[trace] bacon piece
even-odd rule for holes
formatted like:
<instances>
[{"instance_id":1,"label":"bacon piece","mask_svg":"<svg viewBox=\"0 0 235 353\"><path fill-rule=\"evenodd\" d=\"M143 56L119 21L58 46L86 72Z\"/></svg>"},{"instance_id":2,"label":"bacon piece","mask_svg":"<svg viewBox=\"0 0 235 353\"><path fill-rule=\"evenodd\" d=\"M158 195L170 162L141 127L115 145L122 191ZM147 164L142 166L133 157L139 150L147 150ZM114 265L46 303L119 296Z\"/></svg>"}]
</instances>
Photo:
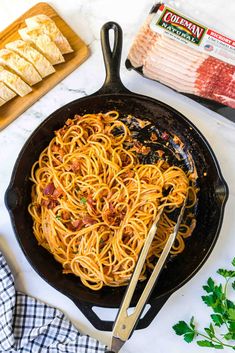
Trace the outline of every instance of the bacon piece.
<instances>
[{"instance_id":1,"label":"bacon piece","mask_svg":"<svg viewBox=\"0 0 235 353\"><path fill-rule=\"evenodd\" d=\"M83 221L79 219L80 220L76 220L72 222L71 223L71 224L75 231L76 230L80 230L83 226Z\"/></svg>"},{"instance_id":2,"label":"bacon piece","mask_svg":"<svg viewBox=\"0 0 235 353\"><path fill-rule=\"evenodd\" d=\"M63 220L69 220L70 218L70 212L66 211L68 210L64 210L61 212L61 216Z\"/></svg>"},{"instance_id":3,"label":"bacon piece","mask_svg":"<svg viewBox=\"0 0 235 353\"><path fill-rule=\"evenodd\" d=\"M163 140L168 141L170 136L169 135L166 131L164 131L161 136Z\"/></svg>"},{"instance_id":4,"label":"bacon piece","mask_svg":"<svg viewBox=\"0 0 235 353\"><path fill-rule=\"evenodd\" d=\"M58 201L49 199L47 200L43 200L41 204L41 205L46 207L48 209L53 209L58 205Z\"/></svg>"},{"instance_id":5,"label":"bacon piece","mask_svg":"<svg viewBox=\"0 0 235 353\"><path fill-rule=\"evenodd\" d=\"M96 223L96 220L89 216L85 216L82 220L83 224L88 225L92 225Z\"/></svg>"},{"instance_id":6,"label":"bacon piece","mask_svg":"<svg viewBox=\"0 0 235 353\"><path fill-rule=\"evenodd\" d=\"M55 189L55 187L53 183L49 183L43 190L43 194L46 195L52 195Z\"/></svg>"},{"instance_id":7,"label":"bacon piece","mask_svg":"<svg viewBox=\"0 0 235 353\"><path fill-rule=\"evenodd\" d=\"M53 191L52 198L55 199L56 199L63 195L63 190L59 187L57 188Z\"/></svg>"},{"instance_id":8,"label":"bacon piece","mask_svg":"<svg viewBox=\"0 0 235 353\"><path fill-rule=\"evenodd\" d=\"M158 138L156 133L151 133L150 140L153 142L157 141Z\"/></svg>"},{"instance_id":9,"label":"bacon piece","mask_svg":"<svg viewBox=\"0 0 235 353\"><path fill-rule=\"evenodd\" d=\"M70 169L75 173L76 173L80 170L81 166L81 165L80 161L79 161L75 159L76 160L73 160L70 166Z\"/></svg>"},{"instance_id":10,"label":"bacon piece","mask_svg":"<svg viewBox=\"0 0 235 353\"><path fill-rule=\"evenodd\" d=\"M143 146L141 150L141 152L143 155L147 155L151 150L150 147L146 146Z\"/></svg>"}]
</instances>

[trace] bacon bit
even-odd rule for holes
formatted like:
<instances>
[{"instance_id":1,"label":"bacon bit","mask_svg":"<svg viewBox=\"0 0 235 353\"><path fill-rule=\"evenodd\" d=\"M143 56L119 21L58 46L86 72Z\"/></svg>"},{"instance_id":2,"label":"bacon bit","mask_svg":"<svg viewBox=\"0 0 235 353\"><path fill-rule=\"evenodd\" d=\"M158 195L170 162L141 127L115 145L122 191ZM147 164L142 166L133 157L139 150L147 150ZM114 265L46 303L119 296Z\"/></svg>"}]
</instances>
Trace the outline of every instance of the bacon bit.
<instances>
[{"instance_id":1,"label":"bacon bit","mask_svg":"<svg viewBox=\"0 0 235 353\"><path fill-rule=\"evenodd\" d=\"M158 139L157 134L155 133L151 133L150 141L151 140L153 142L157 141Z\"/></svg>"},{"instance_id":2,"label":"bacon bit","mask_svg":"<svg viewBox=\"0 0 235 353\"><path fill-rule=\"evenodd\" d=\"M157 150L156 152L161 159L165 153L165 152L161 150Z\"/></svg>"},{"instance_id":3,"label":"bacon bit","mask_svg":"<svg viewBox=\"0 0 235 353\"><path fill-rule=\"evenodd\" d=\"M92 194L88 194L87 198L87 202L91 208L95 203L95 202L92 197Z\"/></svg>"},{"instance_id":4,"label":"bacon bit","mask_svg":"<svg viewBox=\"0 0 235 353\"><path fill-rule=\"evenodd\" d=\"M63 196L63 190L59 187L55 189L52 195L52 198L55 199L59 198L62 194Z\"/></svg>"},{"instance_id":5,"label":"bacon bit","mask_svg":"<svg viewBox=\"0 0 235 353\"><path fill-rule=\"evenodd\" d=\"M85 216L82 220L83 224L88 225L92 225L96 223L96 220L89 216Z\"/></svg>"},{"instance_id":6,"label":"bacon bit","mask_svg":"<svg viewBox=\"0 0 235 353\"><path fill-rule=\"evenodd\" d=\"M60 148L58 145L54 144L51 149L53 153L54 152L58 152Z\"/></svg>"},{"instance_id":7,"label":"bacon bit","mask_svg":"<svg viewBox=\"0 0 235 353\"><path fill-rule=\"evenodd\" d=\"M168 141L170 136L169 135L166 131L164 132L163 132L161 136L163 140Z\"/></svg>"},{"instance_id":8,"label":"bacon bit","mask_svg":"<svg viewBox=\"0 0 235 353\"><path fill-rule=\"evenodd\" d=\"M151 150L150 147L144 146L143 146L141 150L141 152L143 155L147 155Z\"/></svg>"},{"instance_id":9,"label":"bacon bit","mask_svg":"<svg viewBox=\"0 0 235 353\"><path fill-rule=\"evenodd\" d=\"M148 121L146 121L136 118L138 119L136 119L140 127L140 128L144 128L146 126L152 124Z\"/></svg>"},{"instance_id":10,"label":"bacon bit","mask_svg":"<svg viewBox=\"0 0 235 353\"><path fill-rule=\"evenodd\" d=\"M83 117L77 114L76 114L74 118L75 119L79 121L82 120Z\"/></svg>"},{"instance_id":11,"label":"bacon bit","mask_svg":"<svg viewBox=\"0 0 235 353\"><path fill-rule=\"evenodd\" d=\"M74 121L71 119L67 119L67 122L66 120L65 125L69 126L74 125Z\"/></svg>"},{"instance_id":12,"label":"bacon bit","mask_svg":"<svg viewBox=\"0 0 235 353\"><path fill-rule=\"evenodd\" d=\"M137 152L137 153L141 153L141 150L143 146L141 142L140 144L140 142L135 140L134 143L133 150Z\"/></svg>"},{"instance_id":13,"label":"bacon bit","mask_svg":"<svg viewBox=\"0 0 235 353\"><path fill-rule=\"evenodd\" d=\"M43 190L43 194L46 195L52 195L55 189L55 187L53 183L49 183Z\"/></svg>"},{"instance_id":14,"label":"bacon bit","mask_svg":"<svg viewBox=\"0 0 235 353\"><path fill-rule=\"evenodd\" d=\"M70 212L69 212L65 210L64 209L61 213L61 216L63 220L69 220L70 218Z\"/></svg>"},{"instance_id":15,"label":"bacon bit","mask_svg":"<svg viewBox=\"0 0 235 353\"><path fill-rule=\"evenodd\" d=\"M70 169L75 173L77 173L80 169L81 165L79 161L77 160L73 160L71 166L70 164Z\"/></svg>"},{"instance_id":16,"label":"bacon bit","mask_svg":"<svg viewBox=\"0 0 235 353\"><path fill-rule=\"evenodd\" d=\"M76 220L72 222L71 221L71 225L77 230L80 230L83 226L83 221L81 220Z\"/></svg>"},{"instance_id":17,"label":"bacon bit","mask_svg":"<svg viewBox=\"0 0 235 353\"><path fill-rule=\"evenodd\" d=\"M115 209L112 203L113 202L109 202L109 210L111 213L115 213Z\"/></svg>"},{"instance_id":18,"label":"bacon bit","mask_svg":"<svg viewBox=\"0 0 235 353\"><path fill-rule=\"evenodd\" d=\"M43 206L47 207L47 209L54 209L58 204L59 203L55 200L43 200L41 204Z\"/></svg>"},{"instance_id":19,"label":"bacon bit","mask_svg":"<svg viewBox=\"0 0 235 353\"><path fill-rule=\"evenodd\" d=\"M125 178L133 178L135 174L135 172L131 170L126 171L128 172L122 173L122 176Z\"/></svg>"},{"instance_id":20,"label":"bacon bit","mask_svg":"<svg viewBox=\"0 0 235 353\"><path fill-rule=\"evenodd\" d=\"M67 127L64 127L60 129L56 132L62 136L67 132Z\"/></svg>"}]
</instances>

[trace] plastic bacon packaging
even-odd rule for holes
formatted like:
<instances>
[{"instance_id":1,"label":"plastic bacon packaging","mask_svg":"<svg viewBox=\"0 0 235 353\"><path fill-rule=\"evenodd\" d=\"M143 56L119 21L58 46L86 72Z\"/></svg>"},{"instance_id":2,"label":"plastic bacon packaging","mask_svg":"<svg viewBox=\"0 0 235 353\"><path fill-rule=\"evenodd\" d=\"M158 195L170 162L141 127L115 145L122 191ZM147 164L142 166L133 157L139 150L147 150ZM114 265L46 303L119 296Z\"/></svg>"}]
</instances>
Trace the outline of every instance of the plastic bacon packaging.
<instances>
[{"instance_id":1,"label":"plastic bacon packaging","mask_svg":"<svg viewBox=\"0 0 235 353\"><path fill-rule=\"evenodd\" d=\"M133 42L126 61L126 67L134 69L146 77L157 81L170 87L175 90L184 94L213 110L229 118L235 122L235 38L234 40L210 28L162 3L159 3L154 6Z\"/></svg>"}]
</instances>

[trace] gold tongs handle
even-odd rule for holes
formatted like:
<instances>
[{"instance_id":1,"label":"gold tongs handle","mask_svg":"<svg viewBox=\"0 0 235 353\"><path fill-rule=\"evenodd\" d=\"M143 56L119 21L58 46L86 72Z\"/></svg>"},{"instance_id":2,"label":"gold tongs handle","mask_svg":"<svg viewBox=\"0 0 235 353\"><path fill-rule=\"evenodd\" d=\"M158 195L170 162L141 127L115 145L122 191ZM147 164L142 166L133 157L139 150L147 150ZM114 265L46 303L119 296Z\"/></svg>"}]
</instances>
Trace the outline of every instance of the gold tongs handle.
<instances>
[{"instance_id":1,"label":"gold tongs handle","mask_svg":"<svg viewBox=\"0 0 235 353\"><path fill-rule=\"evenodd\" d=\"M113 337L119 339L124 342L128 339L134 329L136 324L149 297L156 281L163 267L168 256L172 246L174 242L180 226L186 205L187 197L186 197L183 204L175 226L173 231L170 235L161 254L149 279L141 295L135 308L133 313L129 315L127 311L130 305L131 300L133 295L149 249L155 234L156 234L157 226L163 211L165 207L162 207L151 227L147 237L145 243L138 260L133 274L123 300L115 321L113 331Z\"/></svg>"}]
</instances>

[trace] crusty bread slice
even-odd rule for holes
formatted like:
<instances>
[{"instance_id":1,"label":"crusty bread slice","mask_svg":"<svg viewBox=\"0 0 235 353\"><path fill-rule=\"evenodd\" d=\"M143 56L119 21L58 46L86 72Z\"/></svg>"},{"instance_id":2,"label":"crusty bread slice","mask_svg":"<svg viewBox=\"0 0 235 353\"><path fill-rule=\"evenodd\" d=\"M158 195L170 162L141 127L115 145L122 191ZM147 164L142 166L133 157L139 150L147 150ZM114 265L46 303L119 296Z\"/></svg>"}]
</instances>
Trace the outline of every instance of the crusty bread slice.
<instances>
[{"instance_id":1,"label":"crusty bread slice","mask_svg":"<svg viewBox=\"0 0 235 353\"><path fill-rule=\"evenodd\" d=\"M74 51L73 50L70 45L68 41L58 28L53 20L49 17L43 14L40 14L26 19L25 21L29 29L35 29L40 28L43 32L44 33L50 36L60 50L62 54L70 53Z\"/></svg>"},{"instance_id":2,"label":"crusty bread slice","mask_svg":"<svg viewBox=\"0 0 235 353\"><path fill-rule=\"evenodd\" d=\"M29 42L33 43L40 52L49 60L52 65L55 65L61 63L65 61L60 51L56 45L48 35L44 33L43 32L40 28L31 30L28 28L23 28L18 31L22 39Z\"/></svg>"},{"instance_id":3,"label":"crusty bread slice","mask_svg":"<svg viewBox=\"0 0 235 353\"><path fill-rule=\"evenodd\" d=\"M32 91L32 88L26 83L17 75L11 72L5 68L1 66L0 67L0 81L5 83L6 87L7 86L22 97L26 95Z\"/></svg>"},{"instance_id":4,"label":"crusty bread slice","mask_svg":"<svg viewBox=\"0 0 235 353\"><path fill-rule=\"evenodd\" d=\"M4 101L1 97L0 100L0 106L4 105L6 102L7 101Z\"/></svg>"},{"instance_id":5,"label":"crusty bread slice","mask_svg":"<svg viewBox=\"0 0 235 353\"><path fill-rule=\"evenodd\" d=\"M10 50L6 49L1 49L0 52L0 63L5 65L15 72L18 75L27 83L30 85L33 85L41 81L42 79L41 77L32 64L27 61L14 52Z\"/></svg>"},{"instance_id":6,"label":"crusty bread slice","mask_svg":"<svg viewBox=\"0 0 235 353\"><path fill-rule=\"evenodd\" d=\"M7 102L8 101L15 97L16 95L16 93L14 92L2 82L0 82L0 98Z\"/></svg>"},{"instance_id":7,"label":"crusty bread slice","mask_svg":"<svg viewBox=\"0 0 235 353\"><path fill-rule=\"evenodd\" d=\"M48 60L38 51L30 45L31 44L22 40L16 40L16 41L6 44L6 48L11 50L17 53L25 59L29 61L37 70L41 76L43 78L55 72L54 68Z\"/></svg>"}]
</instances>

